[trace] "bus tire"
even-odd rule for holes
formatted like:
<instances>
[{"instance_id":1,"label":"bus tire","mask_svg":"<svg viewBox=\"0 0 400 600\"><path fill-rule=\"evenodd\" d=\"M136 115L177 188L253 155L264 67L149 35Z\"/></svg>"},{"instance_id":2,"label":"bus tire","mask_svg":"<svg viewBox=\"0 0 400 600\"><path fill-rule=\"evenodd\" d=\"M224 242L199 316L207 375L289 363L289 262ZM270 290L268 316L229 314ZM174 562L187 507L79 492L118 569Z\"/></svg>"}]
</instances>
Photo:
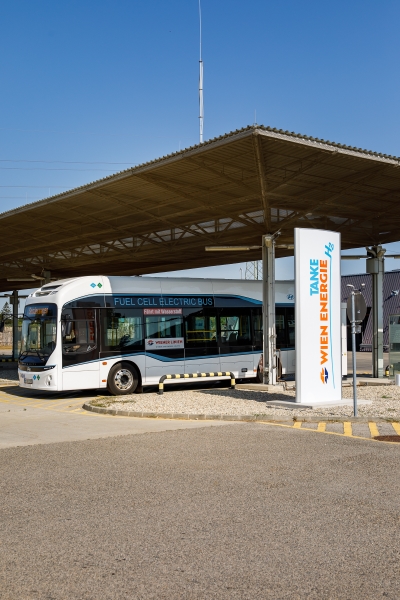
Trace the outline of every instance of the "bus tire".
<instances>
[{"instance_id":1,"label":"bus tire","mask_svg":"<svg viewBox=\"0 0 400 600\"><path fill-rule=\"evenodd\" d=\"M122 395L131 394L135 392L139 385L139 375L136 369L132 364L126 363L116 363L110 370L108 378L107 387L109 391L112 395Z\"/></svg>"}]
</instances>

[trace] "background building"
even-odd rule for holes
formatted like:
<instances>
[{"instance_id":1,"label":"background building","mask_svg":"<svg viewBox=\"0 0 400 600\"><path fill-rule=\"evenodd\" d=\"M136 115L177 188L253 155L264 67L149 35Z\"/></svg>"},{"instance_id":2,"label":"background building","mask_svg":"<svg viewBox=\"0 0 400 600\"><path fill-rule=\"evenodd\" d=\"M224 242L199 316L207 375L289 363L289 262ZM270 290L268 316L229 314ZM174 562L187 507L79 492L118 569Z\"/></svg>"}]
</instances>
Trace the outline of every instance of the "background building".
<instances>
[{"instance_id":1,"label":"background building","mask_svg":"<svg viewBox=\"0 0 400 600\"><path fill-rule=\"evenodd\" d=\"M362 333L356 335L357 350L368 351L372 351L372 314L371 310L372 304L372 278L370 274L359 274L342 276L341 280L342 284L342 302L346 302L349 295L349 291L348 284L352 284L357 289L361 289L361 284L365 283L365 288L363 292L367 307L367 313L362 326ZM395 314L400 314L400 270L385 272L383 283L383 339L384 351L388 351L389 345L389 316ZM351 350L351 332L350 323L348 322L347 338L348 350Z\"/></svg>"}]
</instances>

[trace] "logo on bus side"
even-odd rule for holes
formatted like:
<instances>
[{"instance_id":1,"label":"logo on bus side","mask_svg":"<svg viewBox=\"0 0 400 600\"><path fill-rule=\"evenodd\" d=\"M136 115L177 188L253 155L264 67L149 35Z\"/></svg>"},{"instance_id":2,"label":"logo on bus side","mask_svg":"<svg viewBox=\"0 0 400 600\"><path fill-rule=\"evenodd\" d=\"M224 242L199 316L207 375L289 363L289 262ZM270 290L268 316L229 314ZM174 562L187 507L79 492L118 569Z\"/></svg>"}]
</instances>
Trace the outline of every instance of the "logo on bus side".
<instances>
[{"instance_id":1,"label":"logo on bus side","mask_svg":"<svg viewBox=\"0 0 400 600\"><path fill-rule=\"evenodd\" d=\"M180 349L184 348L184 338L157 338L153 339L145 339L145 349L159 350Z\"/></svg>"}]
</instances>

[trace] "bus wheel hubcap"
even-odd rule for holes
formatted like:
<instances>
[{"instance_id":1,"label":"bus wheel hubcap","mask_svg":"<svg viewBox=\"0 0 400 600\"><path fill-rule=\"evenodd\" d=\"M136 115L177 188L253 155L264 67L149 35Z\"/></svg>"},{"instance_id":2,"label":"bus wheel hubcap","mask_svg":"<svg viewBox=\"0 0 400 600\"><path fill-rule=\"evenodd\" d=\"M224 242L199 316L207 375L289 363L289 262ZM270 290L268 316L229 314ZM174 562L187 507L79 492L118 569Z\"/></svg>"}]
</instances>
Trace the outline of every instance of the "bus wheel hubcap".
<instances>
[{"instance_id":1,"label":"bus wheel hubcap","mask_svg":"<svg viewBox=\"0 0 400 600\"><path fill-rule=\"evenodd\" d=\"M120 369L116 374L114 380L117 387L121 390L126 390L130 388L133 384L133 377L131 372L127 369Z\"/></svg>"}]
</instances>

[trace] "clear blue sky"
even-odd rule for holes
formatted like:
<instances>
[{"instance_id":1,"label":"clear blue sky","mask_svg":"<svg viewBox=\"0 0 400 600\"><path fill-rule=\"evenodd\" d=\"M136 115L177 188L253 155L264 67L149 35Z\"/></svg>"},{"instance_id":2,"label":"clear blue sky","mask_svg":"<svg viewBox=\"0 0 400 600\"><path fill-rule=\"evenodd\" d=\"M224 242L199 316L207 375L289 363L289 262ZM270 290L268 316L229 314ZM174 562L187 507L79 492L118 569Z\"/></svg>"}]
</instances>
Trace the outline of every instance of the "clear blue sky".
<instances>
[{"instance_id":1,"label":"clear blue sky","mask_svg":"<svg viewBox=\"0 0 400 600\"><path fill-rule=\"evenodd\" d=\"M199 40L198 0L70 0L66 2L39 0L2 2L0 16L1 76L0 119L0 205L1 212L82 184L134 165L198 143L198 74ZM205 140L256 122L266 125L400 156L399 96L400 2L393 0L338 0L334 2L311 0L202 0L205 121ZM203 275L240 277L239 264L228 269L202 270ZM278 260L277 277L292 277L290 260ZM359 272L365 269L363 261L344 263L343 272ZM400 268L400 261L387 261L386 269ZM399 244L387 246L400 252Z\"/></svg>"}]
</instances>

